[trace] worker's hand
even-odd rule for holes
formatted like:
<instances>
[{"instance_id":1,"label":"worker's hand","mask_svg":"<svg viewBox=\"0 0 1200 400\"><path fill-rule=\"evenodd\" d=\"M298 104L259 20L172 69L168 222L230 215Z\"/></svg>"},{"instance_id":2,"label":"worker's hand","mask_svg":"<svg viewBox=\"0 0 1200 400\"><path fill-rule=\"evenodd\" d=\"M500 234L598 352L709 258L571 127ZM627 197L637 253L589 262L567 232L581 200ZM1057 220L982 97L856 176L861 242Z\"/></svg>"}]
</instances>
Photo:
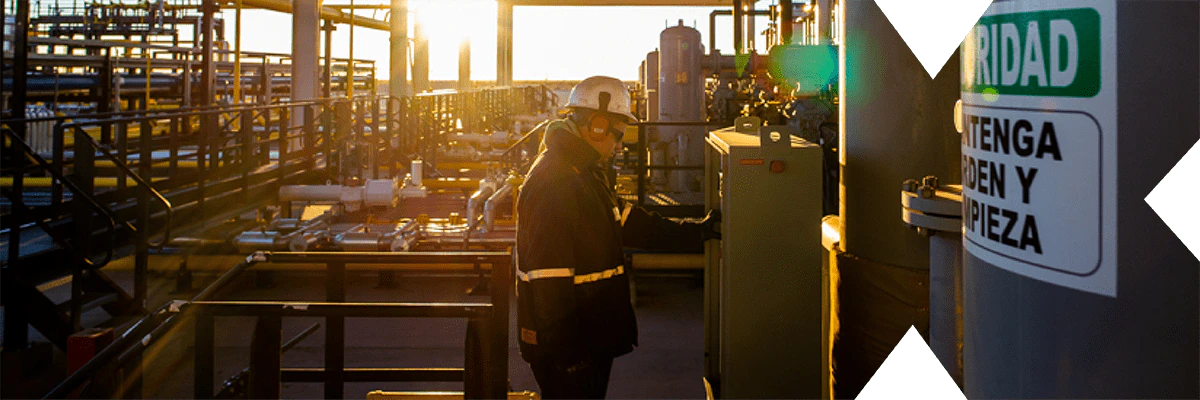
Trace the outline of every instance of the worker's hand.
<instances>
[{"instance_id":1,"label":"worker's hand","mask_svg":"<svg viewBox=\"0 0 1200 400\"><path fill-rule=\"evenodd\" d=\"M702 227L702 240L706 241L710 239L715 239L720 240L721 238L720 226L721 218L721 214L720 210L710 210L704 219L700 223Z\"/></svg>"}]
</instances>

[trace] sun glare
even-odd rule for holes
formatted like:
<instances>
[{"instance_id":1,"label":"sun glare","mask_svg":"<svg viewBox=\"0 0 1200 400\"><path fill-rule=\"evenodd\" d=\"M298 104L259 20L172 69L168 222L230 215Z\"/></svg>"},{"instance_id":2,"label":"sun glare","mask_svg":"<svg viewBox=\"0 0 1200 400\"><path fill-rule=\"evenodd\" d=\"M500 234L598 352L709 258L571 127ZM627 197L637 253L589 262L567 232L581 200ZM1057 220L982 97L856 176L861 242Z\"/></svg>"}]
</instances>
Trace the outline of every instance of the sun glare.
<instances>
[{"instance_id":1,"label":"sun glare","mask_svg":"<svg viewBox=\"0 0 1200 400\"><path fill-rule=\"evenodd\" d=\"M411 2L410 5L413 15L433 47L433 42L445 43L453 45L458 43L465 39L472 41L473 47L485 44L494 45L496 30L496 5L495 1L473 0L453 1L455 2L437 1ZM457 45L451 48L457 49Z\"/></svg>"}]
</instances>

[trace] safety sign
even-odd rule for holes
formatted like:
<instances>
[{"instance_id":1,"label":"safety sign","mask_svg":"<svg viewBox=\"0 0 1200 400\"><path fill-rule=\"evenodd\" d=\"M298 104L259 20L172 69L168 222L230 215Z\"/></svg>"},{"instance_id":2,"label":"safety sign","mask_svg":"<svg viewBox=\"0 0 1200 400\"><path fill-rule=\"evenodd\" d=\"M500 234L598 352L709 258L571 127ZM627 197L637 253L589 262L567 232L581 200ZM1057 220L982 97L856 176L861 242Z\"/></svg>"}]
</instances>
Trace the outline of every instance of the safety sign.
<instances>
[{"instance_id":1,"label":"safety sign","mask_svg":"<svg viewBox=\"0 0 1200 400\"><path fill-rule=\"evenodd\" d=\"M963 226L965 251L997 267L1049 283L1113 297L1117 295L1116 162L1117 129L1116 74L1116 6L1114 0L1073 0L993 3L966 38L962 48L962 107L958 117L962 135Z\"/></svg>"}]
</instances>

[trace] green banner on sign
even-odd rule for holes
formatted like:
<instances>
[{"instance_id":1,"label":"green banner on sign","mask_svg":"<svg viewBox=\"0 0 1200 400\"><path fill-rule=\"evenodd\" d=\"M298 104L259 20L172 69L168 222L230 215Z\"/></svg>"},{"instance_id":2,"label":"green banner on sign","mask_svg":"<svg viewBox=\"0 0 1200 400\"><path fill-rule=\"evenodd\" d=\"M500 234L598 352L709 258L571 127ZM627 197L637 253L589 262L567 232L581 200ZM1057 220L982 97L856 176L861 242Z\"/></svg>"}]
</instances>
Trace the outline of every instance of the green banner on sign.
<instances>
[{"instance_id":1,"label":"green banner on sign","mask_svg":"<svg viewBox=\"0 0 1200 400\"><path fill-rule=\"evenodd\" d=\"M995 15L982 17L964 43L963 91L988 94L1069 97L1093 97L1101 90L1100 17L1096 10L1089 8L1072 9Z\"/></svg>"}]
</instances>

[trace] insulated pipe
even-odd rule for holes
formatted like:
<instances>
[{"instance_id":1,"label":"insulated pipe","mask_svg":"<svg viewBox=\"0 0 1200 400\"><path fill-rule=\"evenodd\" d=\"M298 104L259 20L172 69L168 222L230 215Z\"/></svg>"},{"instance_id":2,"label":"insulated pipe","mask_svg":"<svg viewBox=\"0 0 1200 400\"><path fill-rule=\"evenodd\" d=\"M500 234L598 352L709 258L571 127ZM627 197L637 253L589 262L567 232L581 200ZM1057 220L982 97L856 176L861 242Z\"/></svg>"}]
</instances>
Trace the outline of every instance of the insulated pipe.
<instances>
[{"instance_id":1,"label":"insulated pipe","mask_svg":"<svg viewBox=\"0 0 1200 400\"><path fill-rule=\"evenodd\" d=\"M498 206L500 206L503 202L512 200L513 186L507 183L488 199L484 207L484 232L490 232L494 229L495 215Z\"/></svg>"},{"instance_id":2,"label":"insulated pipe","mask_svg":"<svg viewBox=\"0 0 1200 400\"><path fill-rule=\"evenodd\" d=\"M358 232L345 232L334 237L333 243L338 246L344 251L368 252L381 251L391 251L390 240L384 240L383 235L378 233Z\"/></svg>"},{"instance_id":3,"label":"insulated pipe","mask_svg":"<svg viewBox=\"0 0 1200 400\"><path fill-rule=\"evenodd\" d=\"M491 184L486 186L482 186L469 198L467 206L467 219L469 226L473 227L477 225L481 210L485 205L485 203L490 201L490 197L496 192L495 188Z\"/></svg>"},{"instance_id":4,"label":"insulated pipe","mask_svg":"<svg viewBox=\"0 0 1200 400\"><path fill-rule=\"evenodd\" d=\"M285 185L280 188L279 199L281 202L292 201L320 201L334 202L342 200L342 191L343 187L339 185Z\"/></svg>"}]
</instances>

